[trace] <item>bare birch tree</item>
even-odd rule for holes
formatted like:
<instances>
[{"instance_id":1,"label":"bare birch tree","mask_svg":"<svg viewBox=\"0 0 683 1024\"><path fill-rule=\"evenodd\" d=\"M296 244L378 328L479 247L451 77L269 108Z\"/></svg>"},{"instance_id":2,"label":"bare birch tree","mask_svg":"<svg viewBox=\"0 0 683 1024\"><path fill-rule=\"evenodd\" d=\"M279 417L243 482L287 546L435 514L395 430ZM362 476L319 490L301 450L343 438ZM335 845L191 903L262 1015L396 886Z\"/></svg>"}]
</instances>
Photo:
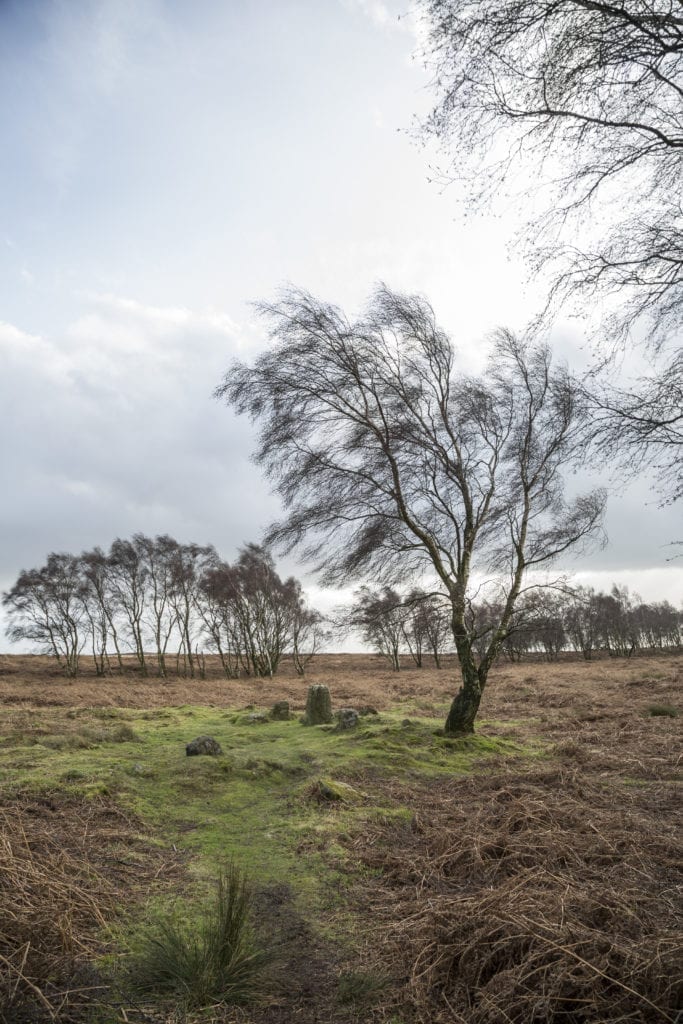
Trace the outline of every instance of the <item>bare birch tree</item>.
<instances>
[{"instance_id":1,"label":"bare birch tree","mask_svg":"<svg viewBox=\"0 0 683 1024\"><path fill-rule=\"evenodd\" d=\"M3 595L2 602L9 619L8 635L12 642L30 641L38 645L39 650L53 655L68 676L78 675L80 656L88 638L88 623L82 600L82 581L79 569L79 561L75 556L64 553L50 553L44 566L38 569L22 571L13 587Z\"/></svg>"},{"instance_id":2,"label":"bare birch tree","mask_svg":"<svg viewBox=\"0 0 683 1024\"><path fill-rule=\"evenodd\" d=\"M428 31L424 59L432 73L436 104L422 128L446 149L447 176L469 185L469 201L488 207L505 190L516 192L530 213L520 242L535 275L549 272L548 312L566 303L583 315L587 308L605 310L598 333L603 353L607 342L622 344L644 333L652 354L671 345L679 356L665 354L656 376L627 394L615 389L604 403L604 381L588 389L602 420L602 445L625 466L641 469L643 450L657 463L663 500L675 500L682 494L681 459L683 368L680 356L680 333L683 323L683 9L680 0L416 0ZM642 420L637 413L641 403L647 407Z\"/></svg>"},{"instance_id":3,"label":"bare birch tree","mask_svg":"<svg viewBox=\"0 0 683 1024\"><path fill-rule=\"evenodd\" d=\"M145 613L148 596L149 574L145 556L145 545L141 541L141 535L136 535L130 540L117 539L112 543L109 554L109 564L112 588L124 625L124 629L143 675L147 675L147 664L145 648Z\"/></svg>"},{"instance_id":4,"label":"bare birch tree","mask_svg":"<svg viewBox=\"0 0 683 1024\"><path fill-rule=\"evenodd\" d=\"M406 630L408 613L400 595L392 587L386 586L381 590L363 586L355 595L346 617L347 625L359 631L363 639L367 643L379 654L386 658L394 671L400 671L401 667L400 655L407 645ZM416 656L415 640L419 638L413 638L413 645L409 650Z\"/></svg>"},{"instance_id":5,"label":"bare birch tree","mask_svg":"<svg viewBox=\"0 0 683 1024\"><path fill-rule=\"evenodd\" d=\"M362 318L351 323L339 309L292 288L278 303L261 307L274 344L250 365L234 363L216 394L261 425L256 456L279 493L288 514L267 533L267 543L294 550L315 563L323 581L331 585L370 577L387 585L404 585L426 571L435 574L450 605L452 630L463 681L446 721L447 733L471 733L490 669L503 642L528 570L539 569L596 534L600 527L605 497L602 491L566 500L560 471L577 454L580 402L566 369L552 367L549 350L500 332L488 370L479 378L468 377L457 369L453 347L424 298L396 294L380 286ZM497 573L506 596L485 652L477 659L466 620L472 575L477 570Z\"/></svg>"}]
</instances>

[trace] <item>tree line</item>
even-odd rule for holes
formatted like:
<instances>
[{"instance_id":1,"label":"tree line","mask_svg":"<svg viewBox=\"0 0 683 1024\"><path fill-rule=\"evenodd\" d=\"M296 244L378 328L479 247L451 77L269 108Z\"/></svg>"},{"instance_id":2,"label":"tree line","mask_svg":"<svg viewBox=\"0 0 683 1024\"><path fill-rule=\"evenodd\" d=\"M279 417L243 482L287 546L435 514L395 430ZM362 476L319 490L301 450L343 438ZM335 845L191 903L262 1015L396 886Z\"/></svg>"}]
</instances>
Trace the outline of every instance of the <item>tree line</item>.
<instances>
[{"instance_id":1,"label":"tree line","mask_svg":"<svg viewBox=\"0 0 683 1024\"><path fill-rule=\"evenodd\" d=\"M284 654L291 655L297 672L301 674L323 639L322 617L307 605L300 582L292 577L282 580L267 549L250 543L243 547L232 565L221 559L213 546L179 542L168 535L150 537L138 532L130 539L115 539L107 553L98 547L80 554L51 553L42 567L21 572L13 587L3 595L2 602L9 619L8 637L14 642L31 641L42 651L53 655L68 676L78 675L82 653L92 654L98 676L124 669L124 655L132 655L137 669L144 675L154 672L164 678L170 670L193 677L205 675L205 653L217 654L226 677L275 675Z\"/></svg>"},{"instance_id":2,"label":"tree line","mask_svg":"<svg viewBox=\"0 0 683 1024\"><path fill-rule=\"evenodd\" d=\"M500 655L515 663L533 654L555 662L563 652L578 654L589 661L598 653L614 657L630 657L640 651L679 651L682 637L683 613L667 601L644 602L615 584L608 594L588 587L557 590L532 590L520 597L501 644ZM389 585L383 588L364 587L357 591L350 606L342 611L339 622L342 629L356 630L376 653L386 658L394 670L401 670L401 656L408 656L417 667L422 667L429 656L439 669L445 655L455 651L448 604L441 595L414 588L403 595ZM484 655L492 631L500 620L501 609L497 601L471 602L466 616L475 649L480 656Z\"/></svg>"}]
</instances>

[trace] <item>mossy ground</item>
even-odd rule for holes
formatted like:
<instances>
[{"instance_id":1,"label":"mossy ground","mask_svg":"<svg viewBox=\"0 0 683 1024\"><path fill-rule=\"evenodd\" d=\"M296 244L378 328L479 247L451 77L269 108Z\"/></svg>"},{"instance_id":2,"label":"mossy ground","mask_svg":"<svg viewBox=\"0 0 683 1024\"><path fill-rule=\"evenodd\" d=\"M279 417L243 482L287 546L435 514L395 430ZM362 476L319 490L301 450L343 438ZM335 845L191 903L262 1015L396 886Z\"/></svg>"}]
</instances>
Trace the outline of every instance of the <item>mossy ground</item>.
<instances>
[{"instance_id":1,"label":"mossy ground","mask_svg":"<svg viewBox=\"0 0 683 1024\"><path fill-rule=\"evenodd\" d=\"M403 814L405 809L393 801L386 782L465 773L485 757L534 753L534 749L500 735L488 736L485 722L477 736L456 740L439 735L440 718L408 717L405 702L399 709L364 718L356 730L337 733L333 727L305 727L297 718L286 722L250 722L249 712L197 706L143 710L89 708L11 711L0 714L0 785L6 789L63 791L85 795L109 794L148 822L161 842L185 848L192 854L191 866L198 880L215 875L219 864L232 860L246 868L257 884L288 882L308 907L328 901L342 881L341 871L351 870L334 838L360 826L365 819ZM349 783L360 795L358 800L327 803L313 794L317 779L324 778ZM203 733L215 737L223 749L222 757L186 757L185 743Z\"/></svg>"},{"instance_id":2,"label":"mossy ground","mask_svg":"<svg viewBox=\"0 0 683 1024\"><path fill-rule=\"evenodd\" d=\"M403 700L398 708L362 718L358 728L337 733L334 726L306 727L297 717L285 722L252 720L253 708L239 710L193 705L152 709L82 707L0 711L0 788L6 792L112 798L147 824L155 842L186 854L189 883L182 892L152 893L144 906L111 925L114 946L134 954L141 933L160 916L176 913L186 920L199 920L213 879L230 862L243 869L266 899L269 891L286 888L289 914L304 922L308 948L298 952L299 960L321 944L329 951L328 963L351 963L360 939L358 917L345 896L363 871L349 853L348 837L367 827L413 815L397 794L403 785L466 773L487 760L532 755L537 749L507 736L499 722L489 736L484 722L478 735L459 740L443 736L443 708L426 717L425 707ZM185 744L199 735L211 735L223 748L220 756L186 756ZM273 921L263 920L264 932L273 931ZM118 958L108 957L109 970Z\"/></svg>"}]
</instances>

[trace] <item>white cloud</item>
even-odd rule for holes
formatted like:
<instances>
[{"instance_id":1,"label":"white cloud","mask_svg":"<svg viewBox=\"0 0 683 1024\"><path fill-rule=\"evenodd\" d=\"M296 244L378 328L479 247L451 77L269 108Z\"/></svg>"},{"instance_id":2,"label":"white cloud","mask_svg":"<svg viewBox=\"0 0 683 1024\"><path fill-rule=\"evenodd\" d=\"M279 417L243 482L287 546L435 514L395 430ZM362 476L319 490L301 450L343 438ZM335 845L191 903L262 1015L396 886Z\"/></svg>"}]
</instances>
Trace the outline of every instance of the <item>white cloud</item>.
<instances>
[{"instance_id":1,"label":"white cloud","mask_svg":"<svg viewBox=\"0 0 683 1024\"><path fill-rule=\"evenodd\" d=\"M248 424L214 401L211 394L232 359L246 344L240 327L220 311L196 312L186 308L148 306L118 296L95 296L90 307L58 337L39 337L9 324L0 324L0 432L14 443L1 446L0 473L9 484L8 497L0 512L0 573L10 576L26 564L38 564L50 549L77 550L137 531L176 533L181 539L214 542L230 558L238 544L256 539L275 508L258 473L248 462L253 438Z\"/></svg>"},{"instance_id":2,"label":"white cloud","mask_svg":"<svg viewBox=\"0 0 683 1024\"><path fill-rule=\"evenodd\" d=\"M34 367L41 377L48 378L54 383L58 380L65 384L68 378L69 362L59 350L47 340L37 335L23 331L11 324L0 322L0 378L6 384L12 380L14 374L21 373L24 367L29 366Z\"/></svg>"},{"instance_id":3,"label":"white cloud","mask_svg":"<svg viewBox=\"0 0 683 1024\"><path fill-rule=\"evenodd\" d=\"M614 584L628 587L633 596L637 595L645 602L668 601L676 607L683 607L683 566L664 566L659 568L588 571L577 572L573 578L573 582L580 585L592 587L598 591L608 592Z\"/></svg>"}]
</instances>

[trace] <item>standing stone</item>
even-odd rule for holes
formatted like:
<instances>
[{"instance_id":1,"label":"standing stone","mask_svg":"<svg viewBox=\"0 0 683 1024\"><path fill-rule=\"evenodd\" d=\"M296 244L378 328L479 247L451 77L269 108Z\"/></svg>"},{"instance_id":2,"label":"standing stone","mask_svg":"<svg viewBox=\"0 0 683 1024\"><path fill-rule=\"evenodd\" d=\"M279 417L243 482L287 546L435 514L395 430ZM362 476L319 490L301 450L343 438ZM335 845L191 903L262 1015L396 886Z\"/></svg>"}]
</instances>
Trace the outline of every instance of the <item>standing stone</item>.
<instances>
[{"instance_id":1,"label":"standing stone","mask_svg":"<svg viewBox=\"0 0 683 1024\"><path fill-rule=\"evenodd\" d=\"M222 750L219 743L211 737L205 735L196 738L186 745L186 756L192 756L203 755L216 756L222 754Z\"/></svg>"},{"instance_id":2,"label":"standing stone","mask_svg":"<svg viewBox=\"0 0 683 1024\"><path fill-rule=\"evenodd\" d=\"M309 687L305 713L303 721L304 725L316 725L329 724L334 720L329 689L323 685L313 685Z\"/></svg>"},{"instance_id":3,"label":"standing stone","mask_svg":"<svg viewBox=\"0 0 683 1024\"><path fill-rule=\"evenodd\" d=\"M270 715L272 720L277 721L288 721L290 718L290 706L288 701L284 700L278 701L272 707Z\"/></svg>"}]
</instances>

